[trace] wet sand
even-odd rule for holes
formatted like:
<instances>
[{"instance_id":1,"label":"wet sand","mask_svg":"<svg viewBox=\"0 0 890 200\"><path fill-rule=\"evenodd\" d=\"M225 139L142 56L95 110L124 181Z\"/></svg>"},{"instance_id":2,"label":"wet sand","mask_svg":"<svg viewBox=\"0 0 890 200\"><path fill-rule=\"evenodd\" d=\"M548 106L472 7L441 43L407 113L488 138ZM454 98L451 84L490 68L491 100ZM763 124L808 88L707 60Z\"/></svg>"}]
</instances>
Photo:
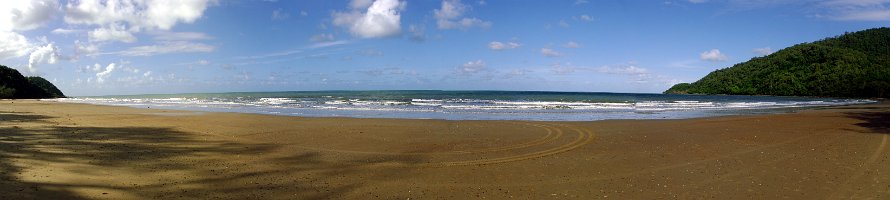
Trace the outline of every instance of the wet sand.
<instances>
[{"instance_id":1,"label":"wet sand","mask_svg":"<svg viewBox=\"0 0 890 200\"><path fill-rule=\"evenodd\" d=\"M890 132L890 104L886 103L804 111L799 113L676 120L621 120L585 122L467 121L386 119L318 118L160 110L21 100L2 100L0 104L0 199L465 199L652 199L656 198L773 199L885 199L890 198L890 154L887 145Z\"/></svg>"}]
</instances>

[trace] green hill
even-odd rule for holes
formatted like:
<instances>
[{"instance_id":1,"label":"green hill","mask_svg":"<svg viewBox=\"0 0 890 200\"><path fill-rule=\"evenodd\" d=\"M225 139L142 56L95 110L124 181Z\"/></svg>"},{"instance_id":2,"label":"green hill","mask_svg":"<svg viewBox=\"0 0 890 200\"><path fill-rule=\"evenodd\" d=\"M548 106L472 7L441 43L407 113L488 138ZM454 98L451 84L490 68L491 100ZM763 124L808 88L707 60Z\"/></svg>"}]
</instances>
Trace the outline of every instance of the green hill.
<instances>
[{"instance_id":1,"label":"green hill","mask_svg":"<svg viewBox=\"0 0 890 200\"><path fill-rule=\"evenodd\" d=\"M763 57L757 57L745 62L736 64L732 67L716 70L696 82L677 84L663 93L676 94L720 94L743 95L815 96L836 97L890 97L890 28L876 28L846 34L810 43L804 43L792 46Z\"/></svg>"},{"instance_id":2,"label":"green hill","mask_svg":"<svg viewBox=\"0 0 890 200\"><path fill-rule=\"evenodd\" d=\"M40 77L23 77L17 70L1 65L0 66L0 98L26 99L47 98L58 98L65 97L63 93L50 82Z\"/></svg>"}]
</instances>

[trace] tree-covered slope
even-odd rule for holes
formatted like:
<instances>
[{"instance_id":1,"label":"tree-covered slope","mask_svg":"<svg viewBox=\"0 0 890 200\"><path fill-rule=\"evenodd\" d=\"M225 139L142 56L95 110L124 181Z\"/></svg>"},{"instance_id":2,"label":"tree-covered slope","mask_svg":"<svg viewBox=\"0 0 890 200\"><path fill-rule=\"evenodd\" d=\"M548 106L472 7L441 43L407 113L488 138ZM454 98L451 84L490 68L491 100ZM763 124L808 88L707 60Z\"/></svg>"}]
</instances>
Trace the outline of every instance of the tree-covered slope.
<instances>
[{"instance_id":1,"label":"tree-covered slope","mask_svg":"<svg viewBox=\"0 0 890 200\"><path fill-rule=\"evenodd\" d=\"M794 96L866 97L890 97L890 28L875 28L842 35L811 43L797 44L764 57L758 57L731 67L714 71L697 82L676 84L664 93L693 94L771 95Z\"/></svg>"},{"instance_id":2,"label":"tree-covered slope","mask_svg":"<svg viewBox=\"0 0 890 200\"><path fill-rule=\"evenodd\" d=\"M0 66L0 98L28 99L41 98L57 98L64 97L64 94L50 82L40 77L23 77L17 70L1 65Z\"/></svg>"}]
</instances>

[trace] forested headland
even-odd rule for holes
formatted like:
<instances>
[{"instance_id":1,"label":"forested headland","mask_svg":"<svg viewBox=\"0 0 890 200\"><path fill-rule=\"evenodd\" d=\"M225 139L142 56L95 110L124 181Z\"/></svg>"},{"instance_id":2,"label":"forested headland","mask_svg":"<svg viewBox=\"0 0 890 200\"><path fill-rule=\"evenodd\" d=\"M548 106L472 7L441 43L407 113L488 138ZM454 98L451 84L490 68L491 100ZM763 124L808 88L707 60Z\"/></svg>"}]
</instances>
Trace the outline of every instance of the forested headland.
<instances>
[{"instance_id":1,"label":"forested headland","mask_svg":"<svg viewBox=\"0 0 890 200\"><path fill-rule=\"evenodd\" d=\"M0 99L29 99L52 98L60 98L65 97L63 93L49 81L43 78L35 76L29 77L24 76L16 70L2 65L0 65Z\"/></svg>"},{"instance_id":2,"label":"forested headland","mask_svg":"<svg viewBox=\"0 0 890 200\"><path fill-rule=\"evenodd\" d=\"M833 97L890 97L890 28L885 27L854 32L809 43L798 44L781 50L766 56L753 58L749 61L736 64L732 67L716 70L696 82L676 84L663 93L678 94L714 94L747 95L810 96Z\"/></svg>"}]
</instances>

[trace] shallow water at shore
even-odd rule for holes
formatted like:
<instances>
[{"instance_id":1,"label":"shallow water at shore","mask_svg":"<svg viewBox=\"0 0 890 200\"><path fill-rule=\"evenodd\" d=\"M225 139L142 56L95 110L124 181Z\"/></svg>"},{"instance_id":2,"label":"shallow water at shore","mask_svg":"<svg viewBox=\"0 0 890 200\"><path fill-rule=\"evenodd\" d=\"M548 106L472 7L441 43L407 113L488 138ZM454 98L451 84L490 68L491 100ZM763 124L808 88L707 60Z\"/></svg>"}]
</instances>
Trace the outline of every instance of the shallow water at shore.
<instances>
[{"instance_id":1,"label":"shallow water at shore","mask_svg":"<svg viewBox=\"0 0 890 200\"><path fill-rule=\"evenodd\" d=\"M796 110L817 107L874 103L873 100L793 97L704 95L678 95L610 93L550 92L476 91L313 91L307 92L206 93L196 94L142 95L120 96L82 97L58 99L54 101L151 108L221 112L234 112L313 117L401 118L416 119L479 120L531 120L554 121L585 121L615 119L678 119L730 115L792 112Z\"/></svg>"}]
</instances>

